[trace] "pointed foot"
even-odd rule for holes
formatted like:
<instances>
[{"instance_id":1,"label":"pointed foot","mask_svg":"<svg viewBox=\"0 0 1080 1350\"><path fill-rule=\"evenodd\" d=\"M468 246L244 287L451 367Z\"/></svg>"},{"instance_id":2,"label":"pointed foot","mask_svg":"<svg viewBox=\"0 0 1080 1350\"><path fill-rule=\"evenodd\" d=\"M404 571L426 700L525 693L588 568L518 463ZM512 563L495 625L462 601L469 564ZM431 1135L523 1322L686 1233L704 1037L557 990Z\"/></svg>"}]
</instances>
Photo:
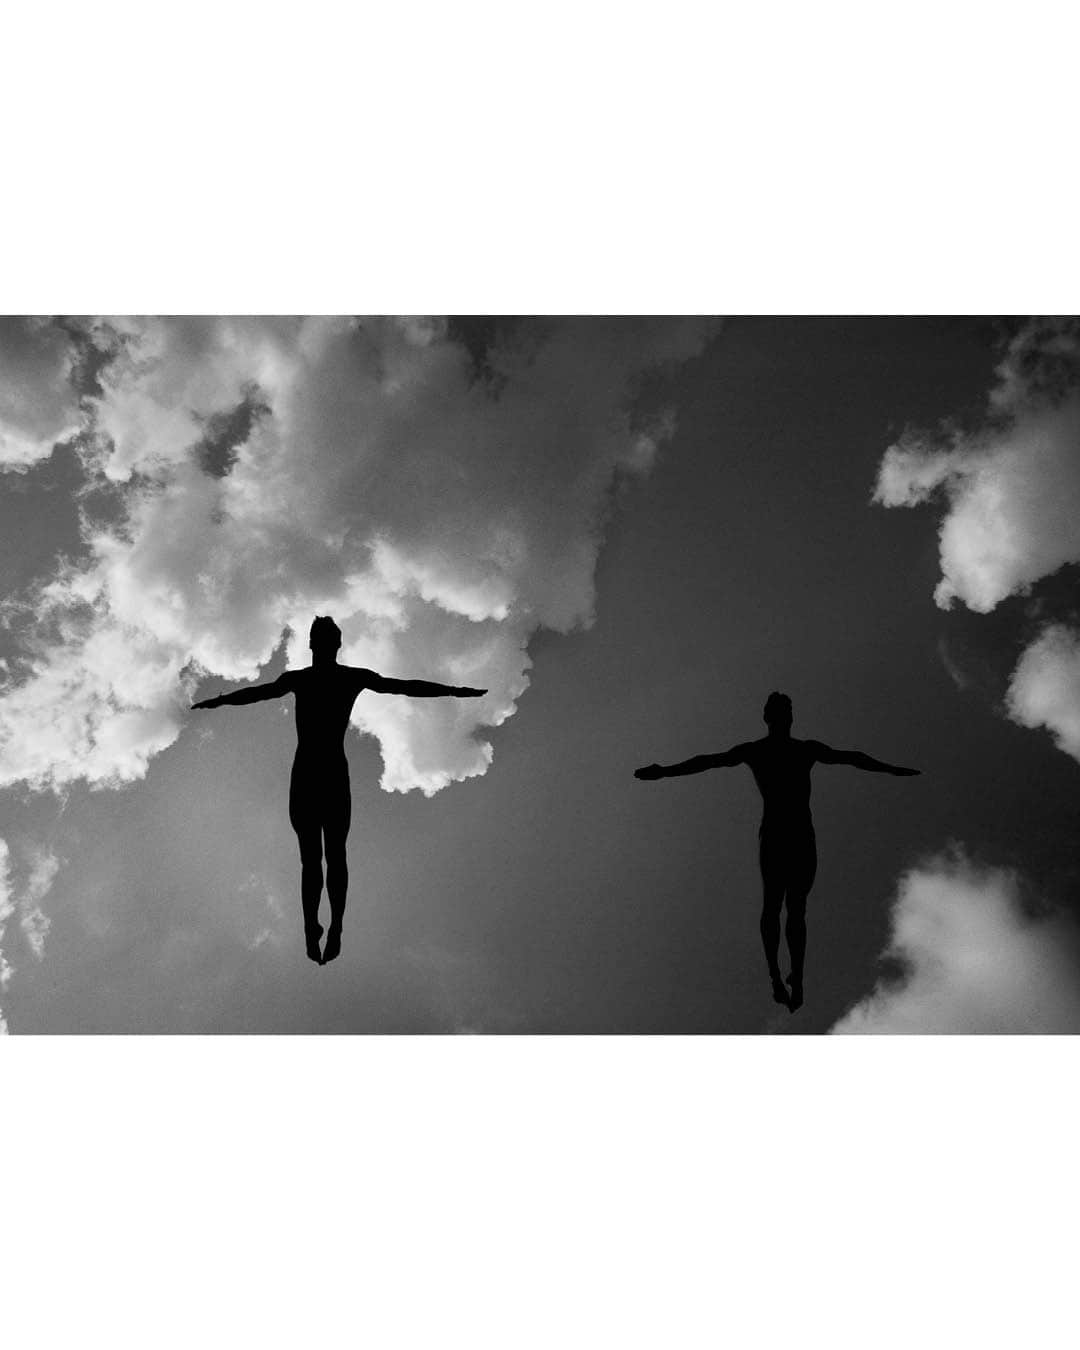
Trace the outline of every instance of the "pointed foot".
<instances>
[{"instance_id":1,"label":"pointed foot","mask_svg":"<svg viewBox=\"0 0 1080 1350\"><path fill-rule=\"evenodd\" d=\"M790 998L789 991L778 973L771 977L772 991L774 1001L790 1008Z\"/></svg>"},{"instance_id":2,"label":"pointed foot","mask_svg":"<svg viewBox=\"0 0 1080 1350\"><path fill-rule=\"evenodd\" d=\"M318 964L323 964L323 958L319 948L319 943L323 933L322 925L316 924L311 927L305 929L306 954L310 959Z\"/></svg>"},{"instance_id":3,"label":"pointed foot","mask_svg":"<svg viewBox=\"0 0 1080 1350\"><path fill-rule=\"evenodd\" d=\"M328 932L322 960L324 964L333 960L340 954L341 946L341 930L332 926Z\"/></svg>"},{"instance_id":4,"label":"pointed foot","mask_svg":"<svg viewBox=\"0 0 1080 1350\"><path fill-rule=\"evenodd\" d=\"M799 1009L803 1004L803 990L801 981L796 982L789 977L788 984L790 988L790 994L789 1009L793 1013Z\"/></svg>"}]
</instances>

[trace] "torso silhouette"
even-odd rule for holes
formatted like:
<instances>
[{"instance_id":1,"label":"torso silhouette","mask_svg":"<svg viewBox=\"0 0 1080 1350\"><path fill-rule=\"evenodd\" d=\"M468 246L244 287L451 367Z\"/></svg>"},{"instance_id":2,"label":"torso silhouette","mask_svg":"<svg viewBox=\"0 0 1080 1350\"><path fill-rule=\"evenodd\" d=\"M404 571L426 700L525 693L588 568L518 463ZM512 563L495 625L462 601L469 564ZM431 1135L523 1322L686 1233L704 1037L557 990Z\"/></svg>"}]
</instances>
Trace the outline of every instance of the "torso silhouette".
<instances>
[{"instance_id":1,"label":"torso silhouette","mask_svg":"<svg viewBox=\"0 0 1080 1350\"><path fill-rule=\"evenodd\" d=\"M284 678L295 697L297 743L296 760L312 763L327 762L345 758L344 740L355 699L367 685L362 670L336 664L321 668L314 666L308 668L285 672Z\"/></svg>"},{"instance_id":2,"label":"torso silhouette","mask_svg":"<svg viewBox=\"0 0 1080 1350\"><path fill-rule=\"evenodd\" d=\"M817 743L788 737L767 736L739 747L744 761L750 768L763 799L763 814L759 833L778 831L813 831L813 825L810 807L811 771L817 759Z\"/></svg>"},{"instance_id":3,"label":"torso silhouette","mask_svg":"<svg viewBox=\"0 0 1080 1350\"><path fill-rule=\"evenodd\" d=\"M289 805L290 819L299 836L311 833L315 839L321 830L343 839L351 816L351 796L345 738L356 696L380 680L373 672L332 662L285 672L281 679L287 691L295 695L297 746L291 771Z\"/></svg>"}]
</instances>

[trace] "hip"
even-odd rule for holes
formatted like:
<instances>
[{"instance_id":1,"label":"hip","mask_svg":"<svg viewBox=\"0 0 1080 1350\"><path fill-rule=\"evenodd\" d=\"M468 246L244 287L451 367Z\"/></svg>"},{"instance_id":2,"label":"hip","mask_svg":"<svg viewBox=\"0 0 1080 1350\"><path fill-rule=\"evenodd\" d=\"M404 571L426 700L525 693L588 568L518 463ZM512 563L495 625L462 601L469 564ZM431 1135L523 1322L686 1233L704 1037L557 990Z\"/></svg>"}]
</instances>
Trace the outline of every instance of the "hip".
<instances>
[{"instance_id":1,"label":"hip","mask_svg":"<svg viewBox=\"0 0 1080 1350\"><path fill-rule=\"evenodd\" d=\"M327 756L308 754L297 754L294 758L291 770L291 783L330 783L347 786L349 781L348 761L344 754Z\"/></svg>"},{"instance_id":2,"label":"hip","mask_svg":"<svg viewBox=\"0 0 1080 1350\"><path fill-rule=\"evenodd\" d=\"M763 818L759 826L759 839L780 842L802 841L813 842L816 837L812 818L807 812L806 816L775 818Z\"/></svg>"}]
</instances>

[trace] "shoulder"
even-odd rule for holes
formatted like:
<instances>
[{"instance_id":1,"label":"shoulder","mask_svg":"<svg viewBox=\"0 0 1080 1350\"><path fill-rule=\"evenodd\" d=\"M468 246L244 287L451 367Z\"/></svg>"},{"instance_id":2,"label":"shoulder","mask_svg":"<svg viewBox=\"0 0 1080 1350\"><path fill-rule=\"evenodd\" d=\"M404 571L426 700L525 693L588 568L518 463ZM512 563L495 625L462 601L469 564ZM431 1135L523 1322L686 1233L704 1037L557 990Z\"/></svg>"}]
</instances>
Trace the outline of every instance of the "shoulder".
<instances>
[{"instance_id":1,"label":"shoulder","mask_svg":"<svg viewBox=\"0 0 1080 1350\"><path fill-rule=\"evenodd\" d=\"M338 668L346 673L350 685L358 692L377 687L379 680L377 673L367 668L347 666Z\"/></svg>"},{"instance_id":2,"label":"shoulder","mask_svg":"<svg viewBox=\"0 0 1080 1350\"><path fill-rule=\"evenodd\" d=\"M807 757L812 762L826 759L830 753L829 747L817 740L804 740L799 743Z\"/></svg>"},{"instance_id":3,"label":"shoulder","mask_svg":"<svg viewBox=\"0 0 1080 1350\"><path fill-rule=\"evenodd\" d=\"M752 763L760 754L765 742L765 738L742 743L733 746L730 752L731 756L739 762Z\"/></svg>"}]
</instances>

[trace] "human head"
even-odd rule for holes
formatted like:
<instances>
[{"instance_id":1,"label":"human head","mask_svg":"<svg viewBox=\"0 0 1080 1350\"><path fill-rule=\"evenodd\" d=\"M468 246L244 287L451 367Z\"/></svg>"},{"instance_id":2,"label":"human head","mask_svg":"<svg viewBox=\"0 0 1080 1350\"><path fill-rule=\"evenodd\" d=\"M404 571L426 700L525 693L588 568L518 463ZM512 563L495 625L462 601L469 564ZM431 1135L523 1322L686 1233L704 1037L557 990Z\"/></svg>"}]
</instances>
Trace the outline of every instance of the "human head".
<instances>
[{"instance_id":1,"label":"human head","mask_svg":"<svg viewBox=\"0 0 1080 1350\"><path fill-rule=\"evenodd\" d=\"M331 616L317 616L311 626L309 638L309 645L314 654L322 652L329 654L336 654L341 645L342 638L340 629Z\"/></svg>"},{"instance_id":2,"label":"human head","mask_svg":"<svg viewBox=\"0 0 1080 1350\"><path fill-rule=\"evenodd\" d=\"M787 695L777 691L772 691L766 700L763 711L763 718L770 729L776 728L789 730L793 719L791 699Z\"/></svg>"}]
</instances>

